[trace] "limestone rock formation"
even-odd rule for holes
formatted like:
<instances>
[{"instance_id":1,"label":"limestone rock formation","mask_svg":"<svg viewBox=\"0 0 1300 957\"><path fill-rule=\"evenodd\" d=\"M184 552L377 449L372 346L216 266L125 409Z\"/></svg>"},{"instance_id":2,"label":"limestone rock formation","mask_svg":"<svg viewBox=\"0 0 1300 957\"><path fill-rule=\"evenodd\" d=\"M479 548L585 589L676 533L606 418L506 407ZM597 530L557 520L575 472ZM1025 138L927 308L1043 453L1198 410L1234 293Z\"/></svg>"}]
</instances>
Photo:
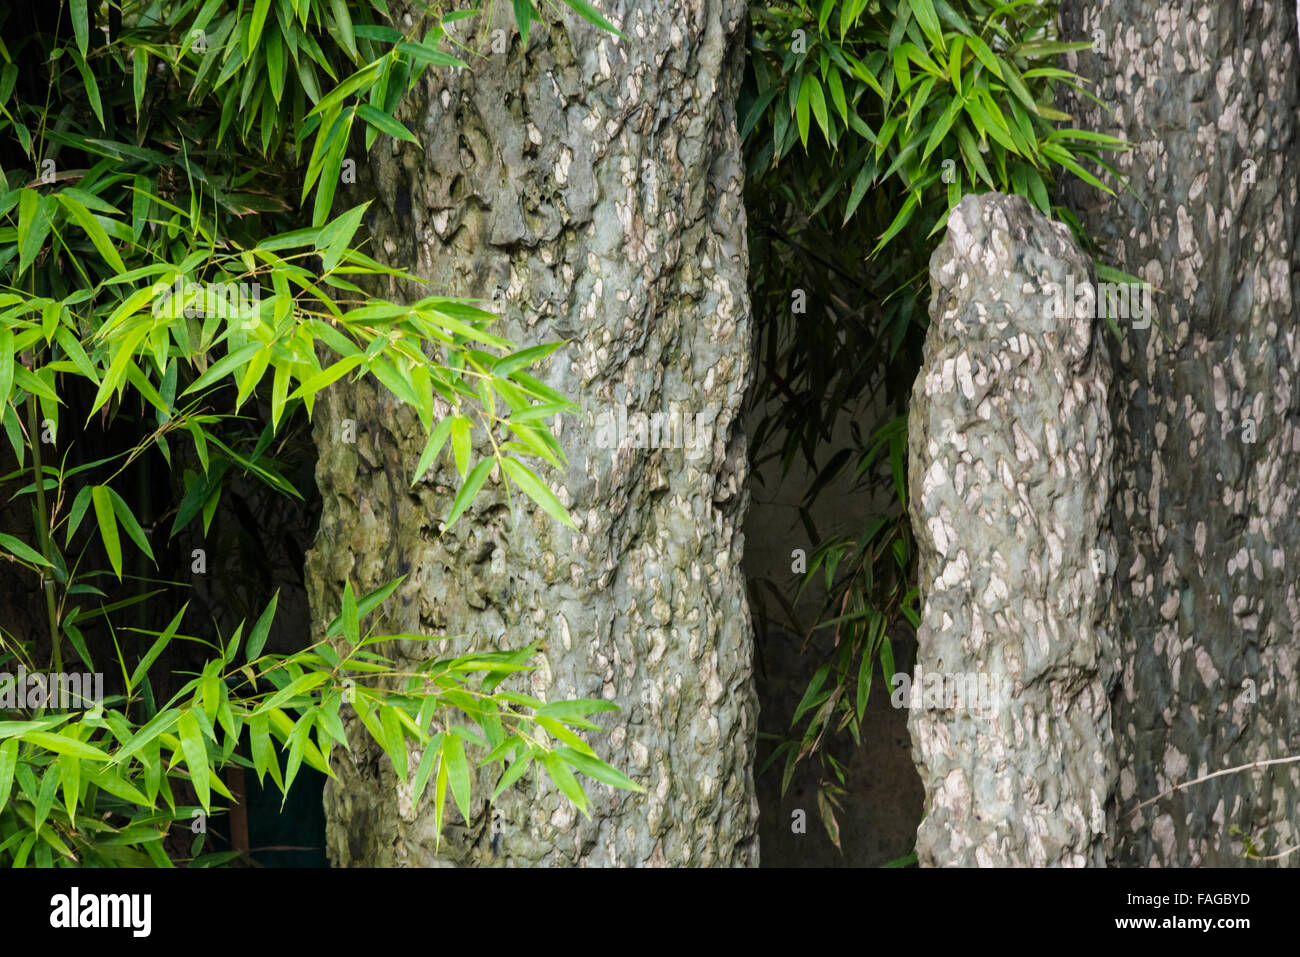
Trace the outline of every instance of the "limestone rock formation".
<instances>
[{"instance_id":1,"label":"limestone rock formation","mask_svg":"<svg viewBox=\"0 0 1300 957\"><path fill-rule=\"evenodd\" d=\"M908 726L926 794L926 814L918 833L918 858L923 865L1097 865L1105 863L1108 803L1116 774L1107 683L1114 679L1106 614L1108 544L1105 528L1111 485L1112 438L1106 405L1111 376L1103 330L1084 298L1064 309L1065 291L1091 281L1091 264L1062 225L1049 221L1022 199L993 193L964 198L949 220L947 237L931 258L931 322L909 415L909 509L919 548L919 586L924 606Z\"/></svg>"},{"instance_id":2,"label":"limestone rock formation","mask_svg":"<svg viewBox=\"0 0 1300 957\"><path fill-rule=\"evenodd\" d=\"M518 496L512 517L499 484L491 479L470 512L440 536L458 481L449 465L434 470L412 491L408 477L425 443L415 418L373 382L335 387L314 414L324 512L308 568L315 629L336 609L345 579L364 589L407 573L380 626L394 631L469 635L478 647L521 647L540 639L542 658L523 690L546 699L604 696L623 710L599 716L609 733L593 737L598 753L647 789L636 795L588 782L594 817L585 821L549 781L531 774L497 799L503 829L499 854L488 836L487 775L478 779L473 821L453 817L437 854L428 796L415 808L388 761L370 748L342 765L326 796L331 858L336 865L756 865L757 806L752 777L757 705L751 671L752 637L741 569L747 462L738 411L751 373L745 217L734 101L742 63L740 0L619 0L600 7L627 39L602 32L565 8L534 24L525 49L506 3L491 26L510 37L507 51L475 60L472 70L440 70L424 79L398 111L423 148L382 138L362 166L363 186L378 198L369 227L377 256L431 280L429 288L384 290L392 297L443 294L492 298L502 333L523 345L569 338L538 378L580 403L584 415L562 422L560 437L571 467L546 476L579 525L573 533ZM705 424L704 441L690 448L601 448L596 426L602 415L675 413ZM360 426L355 446L338 440L338 425L346 417ZM410 660L429 651L415 643L398 650Z\"/></svg>"},{"instance_id":3,"label":"limestone rock formation","mask_svg":"<svg viewBox=\"0 0 1300 957\"><path fill-rule=\"evenodd\" d=\"M1300 752L1300 386L1299 274L1296 252L1300 154L1295 11L1292 4L1261 0L1229 5L1195 0L1067 0L1062 6L1063 38L1094 41L1064 64L1093 82L1104 109L1081 97L1063 105L1080 127L1119 136L1134 146L1116 159L1131 188L1110 199L1082 185L1066 195L1085 228L1100 244L1103 259L1155 286L1156 321L1147 329L1129 328L1114 360L1115 500L1111 520L1117 552L1114 627L1122 669L1113 707L1120 769L1115 862L1147 866L1241 866L1250 841L1267 857L1300 844L1300 767L1294 764L1217 777L1131 813L1138 804L1199 775Z\"/></svg>"}]
</instances>

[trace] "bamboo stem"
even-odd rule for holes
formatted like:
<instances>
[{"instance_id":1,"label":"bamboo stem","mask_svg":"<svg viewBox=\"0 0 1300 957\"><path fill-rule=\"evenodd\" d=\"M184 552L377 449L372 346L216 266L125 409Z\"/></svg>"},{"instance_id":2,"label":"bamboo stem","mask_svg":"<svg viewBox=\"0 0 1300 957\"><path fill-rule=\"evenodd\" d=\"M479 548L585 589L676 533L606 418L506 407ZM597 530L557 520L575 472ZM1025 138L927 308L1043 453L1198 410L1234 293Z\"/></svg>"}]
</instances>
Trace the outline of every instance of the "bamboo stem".
<instances>
[{"instance_id":1,"label":"bamboo stem","mask_svg":"<svg viewBox=\"0 0 1300 957\"><path fill-rule=\"evenodd\" d=\"M29 394L27 404L28 428L33 457L38 517L38 526L42 556L53 567L53 556L51 544L47 505L44 488L44 479L36 395ZM62 672L61 639L56 604L53 575L42 569L41 575L45 593L48 625L51 639L51 653L52 667L55 672Z\"/></svg>"}]
</instances>

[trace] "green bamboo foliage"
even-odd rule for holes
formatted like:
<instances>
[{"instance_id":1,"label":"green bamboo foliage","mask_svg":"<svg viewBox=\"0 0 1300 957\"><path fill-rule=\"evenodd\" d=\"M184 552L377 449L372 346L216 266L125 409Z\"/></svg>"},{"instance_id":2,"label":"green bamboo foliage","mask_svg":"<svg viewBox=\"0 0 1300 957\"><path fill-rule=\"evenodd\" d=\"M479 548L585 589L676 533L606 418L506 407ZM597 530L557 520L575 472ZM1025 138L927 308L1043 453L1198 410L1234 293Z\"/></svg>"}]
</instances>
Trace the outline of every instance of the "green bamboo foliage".
<instances>
[{"instance_id":1,"label":"green bamboo foliage","mask_svg":"<svg viewBox=\"0 0 1300 957\"><path fill-rule=\"evenodd\" d=\"M341 715L350 707L418 799L429 788L441 831L447 794L468 818L474 766L499 767L498 792L539 765L584 813L590 804L573 771L615 788L640 788L598 757L580 733L601 730L588 717L615 707L600 700L544 702L509 689L509 677L527 669L536 647L435 658L403 674L382 651L394 639L439 642L443 637L375 634L365 624L402 580L357 598L350 584L325 639L291 655L265 651L280 596L264 593L257 618L227 634L185 631L188 602L154 555L160 541L197 523L207 532L232 481L255 482L280 495L301 496L276 453L293 422L311 414L315 398L337 380L373 376L414 412L430 439L406 479L414 485L444 455L464 480L445 520L455 522L493 471L561 523L572 522L538 471L564 465L564 454L545 422L577 408L529 373L565 343L521 349L491 330L493 316L472 302L430 295L407 305L373 297L363 287L376 275L417 278L384 266L354 244L368 204L333 213L343 164L385 137L414 140L392 113L425 70L472 68L476 50L452 45L445 25L473 13L428 13L404 30L391 24L384 0L194 0L108 4L71 0L39 31L9 20L0 37L0 414L16 468L5 477L30 525L0 532L0 557L41 576L46 620L26 637L0 626L0 669L109 671L124 689L92 709L0 704L0 865L201 866L225 863L230 855L204 854L201 834L186 857L163 851L166 835L233 800L221 774L239 765L287 790L304 763L329 776L334 747L347 748ZM122 478L155 449L184 490L166 509L128 492ZM204 665L164 701L155 697L158 657L180 642L202 649ZM101 444L112 429L109 454L73 465L77 443ZM144 604L176 610L162 629L145 624ZM588 4L567 5L599 26L608 26ZM538 14L528 3L515 5L522 28ZM46 73L34 92L21 72ZM142 518L146 506L172 521Z\"/></svg>"}]
</instances>

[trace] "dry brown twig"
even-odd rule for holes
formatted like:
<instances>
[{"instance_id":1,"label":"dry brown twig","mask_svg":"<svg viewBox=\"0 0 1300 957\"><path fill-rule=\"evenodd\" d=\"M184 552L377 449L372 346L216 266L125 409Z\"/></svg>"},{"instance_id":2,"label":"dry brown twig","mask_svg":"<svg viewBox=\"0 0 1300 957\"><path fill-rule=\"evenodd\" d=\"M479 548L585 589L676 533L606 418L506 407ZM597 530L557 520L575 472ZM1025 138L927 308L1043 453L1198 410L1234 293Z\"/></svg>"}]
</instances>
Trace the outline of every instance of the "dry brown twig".
<instances>
[{"instance_id":1,"label":"dry brown twig","mask_svg":"<svg viewBox=\"0 0 1300 957\"><path fill-rule=\"evenodd\" d=\"M1212 772L1187 782L1176 785L1135 806L1128 814L1133 814L1163 798L1185 788L1207 781L1220 776L1276 765L1300 762L1300 754L1287 757L1265 760Z\"/></svg>"}]
</instances>

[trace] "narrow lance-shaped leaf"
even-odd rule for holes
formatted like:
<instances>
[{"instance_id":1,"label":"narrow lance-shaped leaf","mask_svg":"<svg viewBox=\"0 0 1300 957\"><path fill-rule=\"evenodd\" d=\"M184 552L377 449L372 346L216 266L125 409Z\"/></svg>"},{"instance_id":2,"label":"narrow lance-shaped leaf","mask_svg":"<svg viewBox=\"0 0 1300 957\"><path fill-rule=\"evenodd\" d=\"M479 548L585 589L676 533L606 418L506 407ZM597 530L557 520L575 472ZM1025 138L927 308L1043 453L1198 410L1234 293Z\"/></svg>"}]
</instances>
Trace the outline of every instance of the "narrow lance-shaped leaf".
<instances>
[{"instance_id":1,"label":"narrow lance-shaped leaf","mask_svg":"<svg viewBox=\"0 0 1300 957\"><path fill-rule=\"evenodd\" d=\"M179 717L178 726L182 749L195 791L205 811L210 810L210 769L206 747L197 720L192 712L184 710Z\"/></svg>"},{"instance_id":2,"label":"narrow lance-shaped leaf","mask_svg":"<svg viewBox=\"0 0 1300 957\"><path fill-rule=\"evenodd\" d=\"M454 418L449 417L441 420L431 433L428 441L417 463L411 482L412 487L418 482L436 459L444 445L453 426Z\"/></svg>"},{"instance_id":3,"label":"narrow lance-shaped leaf","mask_svg":"<svg viewBox=\"0 0 1300 957\"><path fill-rule=\"evenodd\" d=\"M249 636L245 652L247 661L252 662L260 656L267 640L278 603L278 588L270 602L255 624Z\"/></svg>"},{"instance_id":4,"label":"narrow lance-shaped leaf","mask_svg":"<svg viewBox=\"0 0 1300 957\"><path fill-rule=\"evenodd\" d=\"M66 194L59 194L57 198L77 224L85 232L100 255L118 273L125 271L123 262L104 228L84 205L74 198Z\"/></svg>"},{"instance_id":5,"label":"narrow lance-shaped leaf","mask_svg":"<svg viewBox=\"0 0 1300 957\"><path fill-rule=\"evenodd\" d=\"M114 572L120 581L122 574L122 556L112 499L106 486L95 486L92 492L92 498L103 545L107 553Z\"/></svg>"},{"instance_id":6,"label":"narrow lance-shaped leaf","mask_svg":"<svg viewBox=\"0 0 1300 957\"><path fill-rule=\"evenodd\" d=\"M576 530L576 526L563 505L555 495L537 476L521 463L511 458L504 458L501 464L506 473L525 493L531 499L539 505L553 518L565 525Z\"/></svg>"},{"instance_id":7,"label":"narrow lance-shaped leaf","mask_svg":"<svg viewBox=\"0 0 1300 957\"><path fill-rule=\"evenodd\" d=\"M455 521L469 506L486 479L494 463L494 459L483 459L474 467L454 500L446 521L445 527L449 528Z\"/></svg>"},{"instance_id":8,"label":"narrow lance-shaped leaf","mask_svg":"<svg viewBox=\"0 0 1300 957\"><path fill-rule=\"evenodd\" d=\"M87 51L90 26L86 0L70 0L69 12L78 49L84 58Z\"/></svg>"},{"instance_id":9,"label":"narrow lance-shaped leaf","mask_svg":"<svg viewBox=\"0 0 1300 957\"><path fill-rule=\"evenodd\" d=\"M23 273L34 260L42 247L51 229L56 202L53 196L40 194L30 189L25 189L20 192L19 205L18 240L19 252L19 275Z\"/></svg>"},{"instance_id":10,"label":"narrow lance-shaped leaf","mask_svg":"<svg viewBox=\"0 0 1300 957\"><path fill-rule=\"evenodd\" d=\"M188 601L158 636L136 666L128 682L128 692L138 687L149 668L174 637L188 608Z\"/></svg>"},{"instance_id":11,"label":"narrow lance-shaped leaf","mask_svg":"<svg viewBox=\"0 0 1300 957\"><path fill-rule=\"evenodd\" d=\"M107 488L118 522L138 548L156 564L156 560L143 530L125 500L115 491L111 487L103 486Z\"/></svg>"},{"instance_id":12,"label":"narrow lance-shaped leaf","mask_svg":"<svg viewBox=\"0 0 1300 957\"><path fill-rule=\"evenodd\" d=\"M20 540L5 533L0 533L0 547L8 551L19 558L47 568L54 568L42 555Z\"/></svg>"},{"instance_id":13,"label":"narrow lance-shaped leaf","mask_svg":"<svg viewBox=\"0 0 1300 957\"><path fill-rule=\"evenodd\" d=\"M448 766L448 776L453 796L463 818L468 821L470 817L471 784L469 767L464 750L464 745L461 739L453 734L446 737L443 750L443 758Z\"/></svg>"},{"instance_id":14,"label":"narrow lance-shaped leaf","mask_svg":"<svg viewBox=\"0 0 1300 957\"><path fill-rule=\"evenodd\" d=\"M17 754L19 742L17 738L9 738L0 743L0 811L3 811L10 795L14 772L17 762Z\"/></svg>"},{"instance_id":15,"label":"narrow lance-shaped leaf","mask_svg":"<svg viewBox=\"0 0 1300 957\"><path fill-rule=\"evenodd\" d=\"M543 761L548 775L561 791L586 817L590 817L589 800L582 788L562 758L556 752L549 752L544 755Z\"/></svg>"}]
</instances>

